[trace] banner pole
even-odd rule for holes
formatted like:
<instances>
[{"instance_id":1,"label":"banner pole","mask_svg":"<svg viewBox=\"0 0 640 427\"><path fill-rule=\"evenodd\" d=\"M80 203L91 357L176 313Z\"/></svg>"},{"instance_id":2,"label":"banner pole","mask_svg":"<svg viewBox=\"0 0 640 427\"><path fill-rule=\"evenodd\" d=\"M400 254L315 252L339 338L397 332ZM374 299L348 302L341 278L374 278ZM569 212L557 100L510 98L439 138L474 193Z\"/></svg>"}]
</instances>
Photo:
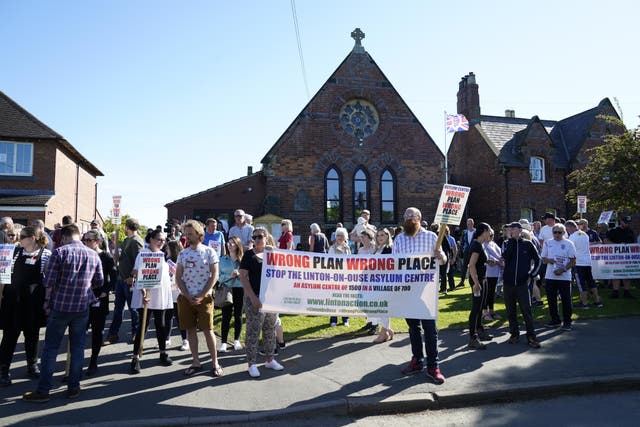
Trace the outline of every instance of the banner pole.
<instances>
[{"instance_id":1,"label":"banner pole","mask_svg":"<svg viewBox=\"0 0 640 427\"><path fill-rule=\"evenodd\" d=\"M444 110L444 148L445 168L445 184L449 183L448 182L448 164L447 145L447 132L446 121L447 117L446 110Z\"/></svg>"}]
</instances>

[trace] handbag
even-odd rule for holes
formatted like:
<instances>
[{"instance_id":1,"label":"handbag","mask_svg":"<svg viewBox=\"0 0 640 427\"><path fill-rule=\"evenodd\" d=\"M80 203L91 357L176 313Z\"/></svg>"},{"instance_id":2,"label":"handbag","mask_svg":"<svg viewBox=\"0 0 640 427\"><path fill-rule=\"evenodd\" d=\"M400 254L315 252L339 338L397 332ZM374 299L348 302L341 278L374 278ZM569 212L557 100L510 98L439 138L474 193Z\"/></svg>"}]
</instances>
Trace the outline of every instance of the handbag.
<instances>
[{"instance_id":1,"label":"handbag","mask_svg":"<svg viewBox=\"0 0 640 427\"><path fill-rule=\"evenodd\" d=\"M233 305L233 299L232 288L223 285L223 284L219 282L215 284L214 295L214 308L218 308L220 309L228 306Z\"/></svg>"}]
</instances>

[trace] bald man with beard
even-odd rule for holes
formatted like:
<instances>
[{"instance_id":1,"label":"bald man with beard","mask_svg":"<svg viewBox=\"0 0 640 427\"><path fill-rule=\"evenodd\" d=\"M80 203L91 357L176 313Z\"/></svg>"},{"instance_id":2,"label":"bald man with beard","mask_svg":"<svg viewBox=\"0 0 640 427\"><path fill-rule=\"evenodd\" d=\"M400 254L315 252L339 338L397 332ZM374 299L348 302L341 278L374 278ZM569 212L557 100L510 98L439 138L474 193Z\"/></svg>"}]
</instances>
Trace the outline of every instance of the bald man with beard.
<instances>
[{"instance_id":1,"label":"bald man with beard","mask_svg":"<svg viewBox=\"0 0 640 427\"><path fill-rule=\"evenodd\" d=\"M424 343L427 359L427 376L437 384L441 384L446 381L438 366L438 351L437 347L438 335L435 319L405 319L409 328L409 333L412 351L412 358L408 365L401 371L406 375L417 373L424 369L422 348L423 344L421 326L424 331L425 339ZM395 238L393 246L393 254L433 254L441 265L446 264L447 258L441 249L436 250L437 235L421 227L422 218L421 213L417 208L411 207L404 212L404 232Z\"/></svg>"}]
</instances>

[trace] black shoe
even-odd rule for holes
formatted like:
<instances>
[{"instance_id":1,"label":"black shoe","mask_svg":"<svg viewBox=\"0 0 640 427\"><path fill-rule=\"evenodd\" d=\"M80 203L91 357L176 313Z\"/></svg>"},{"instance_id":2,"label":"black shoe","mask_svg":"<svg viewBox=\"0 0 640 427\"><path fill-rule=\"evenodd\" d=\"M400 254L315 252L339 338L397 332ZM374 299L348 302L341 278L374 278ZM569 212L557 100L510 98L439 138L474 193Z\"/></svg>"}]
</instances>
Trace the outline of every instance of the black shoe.
<instances>
[{"instance_id":1,"label":"black shoe","mask_svg":"<svg viewBox=\"0 0 640 427\"><path fill-rule=\"evenodd\" d=\"M376 335L378 332L378 326L377 324L375 325L371 325L367 332L368 335Z\"/></svg>"},{"instance_id":2,"label":"black shoe","mask_svg":"<svg viewBox=\"0 0 640 427\"><path fill-rule=\"evenodd\" d=\"M465 286L465 282L464 281L460 281L462 282L459 282L457 286L456 287L456 288L460 288Z\"/></svg>"},{"instance_id":3,"label":"black shoe","mask_svg":"<svg viewBox=\"0 0 640 427\"><path fill-rule=\"evenodd\" d=\"M619 298L619 292L617 290L613 290L610 295L610 296L611 299L615 299Z\"/></svg>"},{"instance_id":4,"label":"black shoe","mask_svg":"<svg viewBox=\"0 0 640 427\"><path fill-rule=\"evenodd\" d=\"M277 344L280 349L284 349L286 345L286 342L284 341L281 343L277 343Z\"/></svg>"},{"instance_id":5,"label":"black shoe","mask_svg":"<svg viewBox=\"0 0 640 427\"><path fill-rule=\"evenodd\" d=\"M360 331L365 331L371 328L372 325L371 322L367 322L361 329L360 327Z\"/></svg>"},{"instance_id":6,"label":"black shoe","mask_svg":"<svg viewBox=\"0 0 640 427\"><path fill-rule=\"evenodd\" d=\"M528 341L528 345L533 348L538 349L542 346L540 344L535 337L531 336L527 339Z\"/></svg>"},{"instance_id":7,"label":"black shoe","mask_svg":"<svg viewBox=\"0 0 640 427\"><path fill-rule=\"evenodd\" d=\"M32 392L27 392L23 394L23 400L28 402L41 403L48 402L50 399L49 393L43 393L36 391Z\"/></svg>"},{"instance_id":8,"label":"black shoe","mask_svg":"<svg viewBox=\"0 0 640 427\"><path fill-rule=\"evenodd\" d=\"M11 385L12 383L10 375L8 368L5 372L4 368L0 374L0 387L6 387Z\"/></svg>"},{"instance_id":9,"label":"black shoe","mask_svg":"<svg viewBox=\"0 0 640 427\"><path fill-rule=\"evenodd\" d=\"M163 366L171 366L173 363L172 359L169 357L167 353L161 353L160 356L160 364Z\"/></svg>"},{"instance_id":10,"label":"black shoe","mask_svg":"<svg viewBox=\"0 0 640 427\"><path fill-rule=\"evenodd\" d=\"M491 341L493 338L493 336L482 330L477 332L478 338L482 341Z\"/></svg>"},{"instance_id":11,"label":"black shoe","mask_svg":"<svg viewBox=\"0 0 640 427\"><path fill-rule=\"evenodd\" d=\"M40 370L37 364L33 363L34 364L29 364L27 367L27 372L29 377L33 379L36 379L40 377Z\"/></svg>"},{"instance_id":12,"label":"black shoe","mask_svg":"<svg viewBox=\"0 0 640 427\"><path fill-rule=\"evenodd\" d=\"M544 324L544 327L549 328L558 328L562 325L561 324L560 322L548 322Z\"/></svg>"},{"instance_id":13,"label":"black shoe","mask_svg":"<svg viewBox=\"0 0 640 427\"><path fill-rule=\"evenodd\" d=\"M631 295L630 291L626 290L623 293L623 298L627 299L631 299L635 298Z\"/></svg>"},{"instance_id":14,"label":"black shoe","mask_svg":"<svg viewBox=\"0 0 640 427\"><path fill-rule=\"evenodd\" d=\"M66 391L66 397L69 399L74 399L78 397L80 393L80 387L76 387L78 388L71 388Z\"/></svg>"},{"instance_id":15,"label":"black shoe","mask_svg":"<svg viewBox=\"0 0 640 427\"><path fill-rule=\"evenodd\" d=\"M132 359L130 367L130 374L139 374L141 370L140 363L140 362L138 358L133 358L135 359Z\"/></svg>"},{"instance_id":16,"label":"black shoe","mask_svg":"<svg viewBox=\"0 0 640 427\"><path fill-rule=\"evenodd\" d=\"M88 368L86 369L85 374L87 376L92 376L96 374L98 370L98 366L95 364L90 364Z\"/></svg>"}]
</instances>

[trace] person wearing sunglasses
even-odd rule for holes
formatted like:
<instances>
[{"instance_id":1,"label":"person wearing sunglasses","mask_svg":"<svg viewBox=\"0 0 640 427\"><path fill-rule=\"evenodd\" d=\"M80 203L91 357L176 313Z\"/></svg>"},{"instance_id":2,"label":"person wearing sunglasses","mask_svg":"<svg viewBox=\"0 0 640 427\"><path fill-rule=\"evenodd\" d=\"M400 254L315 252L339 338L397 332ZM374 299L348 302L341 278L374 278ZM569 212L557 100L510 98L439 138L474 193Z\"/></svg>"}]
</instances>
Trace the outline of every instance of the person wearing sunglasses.
<instances>
[{"instance_id":1,"label":"person wearing sunglasses","mask_svg":"<svg viewBox=\"0 0 640 427\"><path fill-rule=\"evenodd\" d=\"M263 258L265 248L268 244L273 245L273 239L265 228L258 227L253 230L252 239L254 243L253 248L246 252L242 259L240 266L240 278L244 291L244 304L246 316L246 329L245 346L247 357L249 375L253 378L260 377L260 372L256 364L260 334L262 331L263 344L266 361L264 367L268 369L279 371L284 369L282 365L275 360L274 355L276 344L276 337L275 328L278 314L261 312L262 303L259 299Z\"/></svg>"},{"instance_id":2,"label":"person wearing sunglasses","mask_svg":"<svg viewBox=\"0 0 640 427\"><path fill-rule=\"evenodd\" d=\"M108 251L103 250L104 242L102 234L97 229L92 229L85 233L82 239L83 243L89 248L97 252L101 260L104 279L103 286L91 290L99 301L90 307L89 312L89 325L92 331L91 340L91 354L89 364L85 374L88 376L96 375L98 368L97 361L102 345L102 339L104 328L109 311L109 294L113 289L114 284L117 279L117 271L113 257Z\"/></svg>"},{"instance_id":3,"label":"person wearing sunglasses","mask_svg":"<svg viewBox=\"0 0 640 427\"><path fill-rule=\"evenodd\" d=\"M32 227L26 227L21 230L19 245L14 251L13 264L10 284L4 287L0 311L3 327L2 341L0 343L0 386L8 386L12 383L9 371L15 350L16 344L21 332L24 334L24 344L27 362L27 373L30 378L38 378L40 373L37 363L39 331L41 327L45 325L46 316L43 310L44 298L44 291L43 284L44 270L51 253L46 247L49 239L46 234Z\"/></svg>"},{"instance_id":4,"label":"person wearing sunglasses","mask_svg":"<svg viewBox=\"0 0 640 427\"><path fill-rule=\"evenodd\" d=\"M246 221L246 213L241 209L239 209L234 212L235 225L229 230L228 238L234 237L238 237L241 241L245 252L252 248L252 234L254 230L254 227Z\"/></svg>"},{"instance_id":5,"label":"person wearing sunglasses","mask_svg":"<svg viewBox=\"0 0 640 427\"><path fill-rule=\"evenodd\" d=\"M566 238L566 230L563 224L557 223L552 227L553 238L544 242L541 255L543 261L547 266L545 277L545 284L548 304L551 320L544 326L550 328L556 328L560 327L564 331L570 331L572 327L571 324L572 309L571 292L571 271L576 262L576 254L575 247L572 241ZM563 316L562 323L560 320L557 302L558 292L562 303L562 312Z\"/></svg>"}]
</instances>

